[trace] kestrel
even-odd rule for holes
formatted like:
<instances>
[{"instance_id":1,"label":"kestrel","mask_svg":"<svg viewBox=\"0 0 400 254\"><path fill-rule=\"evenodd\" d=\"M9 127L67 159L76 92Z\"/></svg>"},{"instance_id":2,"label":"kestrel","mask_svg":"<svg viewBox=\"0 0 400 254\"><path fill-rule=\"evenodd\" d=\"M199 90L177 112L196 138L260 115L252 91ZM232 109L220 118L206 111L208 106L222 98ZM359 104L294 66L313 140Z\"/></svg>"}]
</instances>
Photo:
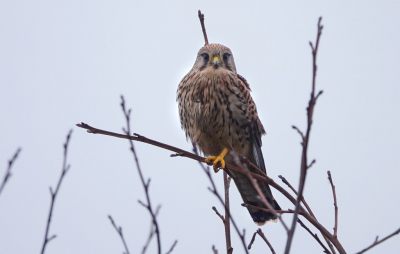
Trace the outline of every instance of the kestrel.
<instances>
[{"instance_id":1,"label":"kestrel","mask_svg":"<svg viewBox=\"0 0 400 254\"><path fill-rule=\"evenodd\" d=\"M216 173L220 164L223 169L226 163L233 163L233 156L227 151L234 151L245 156L262 170L266 172L261 146L261 136L265 134L264 128L258 116L256 106L250 94L250 88L248 82L241 75L237 74L233 56L231 51L228 47L218 44L207 44L199 50L196 60L192 69L181 81L178 87L177 94L181 126L185 131L187 137L198 146L205 156L211 156L205 160L208 163L212 162ZM258 193L246 176L236 172L228 172L234 181L245 203L260 207L266 207L258 198ZM272 213L249 207L248 210L256 225L262 225L277 218ZM282 210L274 198L269 187L266 183L259 181L258 184L269 203L277 210ZM255 170L249 169L256 174Z\"/></svg>"}]
</instances>

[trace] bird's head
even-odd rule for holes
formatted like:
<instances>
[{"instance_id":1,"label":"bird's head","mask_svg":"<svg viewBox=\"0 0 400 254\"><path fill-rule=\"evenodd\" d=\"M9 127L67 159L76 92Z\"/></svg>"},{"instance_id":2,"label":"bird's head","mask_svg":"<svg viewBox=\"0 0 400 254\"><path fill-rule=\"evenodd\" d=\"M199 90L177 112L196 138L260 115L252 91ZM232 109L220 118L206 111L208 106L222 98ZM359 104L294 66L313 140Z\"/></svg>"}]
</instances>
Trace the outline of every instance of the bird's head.
<instances>
[{"instance_id":1,"label":"bird's head","mask_svg":"<svg viewBox=\"0 0 400 254\"><path fill-rule=\"evenodd\" d=\"M212 73L218 71L227 71L232 72L236 74L236 69L233 57L231 50L227 47L220 44L208 44L201 48L198 53L196 61L194 65L193 70L200 71L206 71Z\"/></svg>"}]
</instances>

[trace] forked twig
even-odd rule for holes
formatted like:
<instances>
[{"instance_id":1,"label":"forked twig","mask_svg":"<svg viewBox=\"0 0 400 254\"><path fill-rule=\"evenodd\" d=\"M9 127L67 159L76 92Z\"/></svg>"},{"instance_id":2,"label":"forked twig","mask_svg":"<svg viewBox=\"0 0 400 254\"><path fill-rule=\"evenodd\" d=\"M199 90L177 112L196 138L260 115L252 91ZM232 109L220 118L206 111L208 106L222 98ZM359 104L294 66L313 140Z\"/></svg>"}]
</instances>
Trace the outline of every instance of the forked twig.
<instances>
[{"instance_id":1,"label":"forked twig","mask_svg":"<svg viewBox=\"0 0 400 254\"><path fill-rule=\"evenodd\" d=\"M208 45L209 44L206 31L204 21L204 13L203 15L199 9L198 14L198 15L201 25L203 34L205 42L205 45Z\"/></svg>"},{"instance_id":2,"label":"forked twig","mask_svg":"<svg viewBox=\"0 0 400 254\"><path fill-rule=\"evenodd\" d=\"M119 235L122 241L126 251L126 254L129 254L129 251L123 235L122 228L123 227L118 227L115 223L111 215L109 215L108 218L110 219L111 223Z\"/></svg>"},{"instance_id":3,"label":"forked twig","mask_svg":"<svg viewBox=\"0 0 400 254\"><path fill-rule=\"evenodd\" d=\"M289 254L297 222L298 214L300 210L300 203L302 199L304 189L307 170L312 164L308 165L307 159L307 155L308 145L311 129L313 121L313 113L317 98L322 92L322 91L318 93L317 97L315 95L315 84L317 71L316 58L318 50L319 42L323 27L321 24L321 16L318 22L316 43L314 48L313 43L309 42L312 50L313 64L312 89L309 104L307 110L307 129L305 135L302 135L302 148L301 170L299 186L298 196L296 201L295 210L292 223L291 228L289 232L285 249L285 254ZM302 133L298 130L300 134Z\"/></svg>"},{"instance_id":4,"label":"forked twig","mask_svg":"<svg viewBox=\"0 0 400 254\"><path fill-rule=\"evenodd\" d=\"M52 239L56 238L56 235L54 235L49 238L48 235L52 217L53 210L55 203L56 198L58 193L63 179L70 167L70 165L67 165L67 155L68 147L70 139L72 132L72 130L70 130L66 138L66 141L63 146L64 148L63 158L62 171L61 175L57 184L56 189L53 193L53 190L51 186L50 189L51 199L51 203L48 217L47 222L44 240L42 247L41 254L43 254L47 245L47 243L51 241Z\"/></svg>"},{"instance_id":5,"label":"forked twig","mask_svg":"<svg viewBox=\"0 0 400 254\"><path fill-rule=\"evenodd\" d=\"M327 170L328 178L329 179L332 189L334 201L335 215L335 221L334 232L333 236L336 237L337 237L338 221L338 211L337 200L336 195L335 186L332 179L331 172Z\"/></svg>"},{"instance_id":6,"label":"forked twig","mask_svg":"<svg viewBox=\"0 0 400 254\"><path fill-rule=\"evenodd\" d=\"M11 176L11 169L13 164L17 158L21 150L19 147L13 156L8 162L8 166L2 184L0 186L0 196L4 187L8 180Z\"/></svg>"},{"instance_id":7,"label":"forked twig","mask_svg":"<svg viewBox=\"0 0 400 254\"><path fill-rule=\"evenodd\" d=\"M256 234L260 235L260 236L266 243L270 249L273 254L277 254L276 253L274 250L274 249L270 243L267 239L263 232L262 231L260 227L253 235L253 236L250 243L248 247L248 248L250 251L251 247L255 240Z\"/></svg>"},{"instance_id":8,"label":"forked twig","mask_svg":"<svg viewBox=\"0 0 400 254\"><path fill-rule=\"evenodd\" d=\"M378 235L375 240L371 245L359 252L356 254L361 254L365 252L379 244L392 237L395 235L399 234L400 232L400 228L398 229L394 232L386 237L378 241Z\"/></svg>"}]
</instances>

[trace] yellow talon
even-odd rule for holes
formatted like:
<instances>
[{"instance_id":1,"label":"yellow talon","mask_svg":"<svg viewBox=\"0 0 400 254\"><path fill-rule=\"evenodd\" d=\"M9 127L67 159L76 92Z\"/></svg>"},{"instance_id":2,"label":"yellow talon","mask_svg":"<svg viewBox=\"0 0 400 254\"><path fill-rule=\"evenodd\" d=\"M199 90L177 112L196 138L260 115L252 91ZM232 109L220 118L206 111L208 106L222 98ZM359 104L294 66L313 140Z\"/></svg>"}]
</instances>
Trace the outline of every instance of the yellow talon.
<instances>
[{"instance_id":1,"label":"yellow talon","mask_svg":"<svg viewBox=\"0 0 400 254\"><path fill-rule=\"evenodd\" d=\"M224 149L219 156L211 156L205 159L206 164L207 163L211 163L212 160L213 162L213 168L216 174L219 170L218 169L218 165L219 161L221 164L221 168L224 169L225 167L225 163L224 158L228 151L227 147L226 149L225 147Z\"/></svg>"}]
</instances>

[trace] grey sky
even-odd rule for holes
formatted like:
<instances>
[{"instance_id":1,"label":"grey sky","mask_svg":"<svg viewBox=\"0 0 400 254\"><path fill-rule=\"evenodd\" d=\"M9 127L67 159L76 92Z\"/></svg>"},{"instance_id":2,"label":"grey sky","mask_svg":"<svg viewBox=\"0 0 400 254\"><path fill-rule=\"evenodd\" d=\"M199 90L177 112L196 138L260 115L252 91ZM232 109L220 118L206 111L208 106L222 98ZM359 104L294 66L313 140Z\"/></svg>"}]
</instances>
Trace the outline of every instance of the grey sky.
<instances>
[{"instance_id":1,"label":"grey sky","mask_svg":"<svg viewBox=\"0 0 400 254\"><path fill-rule=\"evenodd\" d=\"M324 27L318 58L317 88L325 91L317 103L308 156L318 161L309 171L304 195L320 222L328 229L333 229L334 215L332 195L325 171L331 170L337 191L339 210L339 227L338 236L348 253L353 253L371 244L377 235L383 237L400 227L399 167L400 163L400 85L400 1L301 1L260 2L229 1L0 1L0 166L0 177L5 171L7 161L19 146L23 149L13 168L13 174L0 197L0 253L38 253L42 244L50 199L48 187L55 185L61 171L62 145L69 129L73 129L69 153L70 171L64 180L56 205L50 232L58 237L48 244L47 253L121 253L124 248L106 215L111 214L124 231L131 253L139 253L147 237L150 226L149 214L136 201L145 197L126 140L88 134L74 125L82 121L99 128L119 132L125 123L119 104L122 93L132 111L132 125L134 132L188 150L192 149L179 125L175 95L179 80L192 68L197 52L204 43L197 15L199 8L205 15L209 41L227 45L233 52L238 72L249 81L261 120L268 134L263 139L263 150L268 174L277 182L282 174L297 188L301 151L299 135L290 127L295 125L304 130L306 122L305 110L311 88L311 53L308 41L315 41L318 16L323 16ZM154 205L162 204L159 218L164 253L177 238L179 242L174 253L211 253L212 244L223 254L225 243L222 223L211 209L214 205L221 209L217 200L207 189L209 183L196 162L183 158L169 158L170 152L144 144L136 144L144 175L151 178L151 196ZM245 208L233 183L231 193L232 214L241 228L245 228L247 242L256 228ZM302 228L297 228L292 253L317 253L323 250ZM285 232L279 223L268 223L262 229L278 253L282 253L286 240ZM400 240L399 235L367 253L399 253ZM264 243L257 239L250 253L268 252ZM294 208L283 196L272 190L282 208ZM244 253L233 233L234 253ZM222 173L213 176L222 192ZM292 217L285 214L284 219L288 224ZM148 253L155 253L154 242Z\"/></svg>"}]
</instances>

